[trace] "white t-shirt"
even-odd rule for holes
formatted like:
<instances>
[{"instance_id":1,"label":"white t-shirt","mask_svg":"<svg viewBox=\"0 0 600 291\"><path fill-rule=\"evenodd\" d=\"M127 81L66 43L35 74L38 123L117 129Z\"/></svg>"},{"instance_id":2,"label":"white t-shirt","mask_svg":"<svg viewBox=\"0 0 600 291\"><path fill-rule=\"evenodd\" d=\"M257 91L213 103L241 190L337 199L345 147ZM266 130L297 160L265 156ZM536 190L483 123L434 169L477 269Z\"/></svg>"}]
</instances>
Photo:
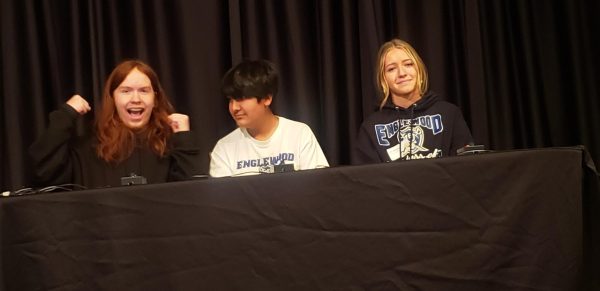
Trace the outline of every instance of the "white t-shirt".
<instances>
[{"instance_id":1,"label":"white t-shirt","mask_svg":"<svg viewBox=\"0 0 600 291\"><path fill-rule=\"evenodd\" d=\"M254 139L245 128L238 128L219 140L211 153L210 176L215 177L248 175L264 173L271 173L275 171L275 165L292 164L295 170L302 170L329 167L328 163L317 140L307 124L279 117L279 123L273 134L268 140L262 141Z\"/></svg>"}]
</instances>

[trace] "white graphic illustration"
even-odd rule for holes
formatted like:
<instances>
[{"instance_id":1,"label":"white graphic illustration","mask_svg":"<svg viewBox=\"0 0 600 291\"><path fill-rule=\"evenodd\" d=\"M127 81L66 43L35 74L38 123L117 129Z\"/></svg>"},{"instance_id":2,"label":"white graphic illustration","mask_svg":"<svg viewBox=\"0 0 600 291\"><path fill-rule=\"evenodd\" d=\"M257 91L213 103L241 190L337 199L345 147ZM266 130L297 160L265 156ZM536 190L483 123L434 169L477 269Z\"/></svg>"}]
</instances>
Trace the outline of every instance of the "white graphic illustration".
<instances>
[{"instance_id":1,"label":"white graphic illustration","mask_svg":"<svg viewBox=\"0 0 600 291\"><path fill-rule=\"evenodd\" d=\"M401 149L401 157L404 158L408 156L408 160L409 159L420 152L426 152L430 150L423 146L425 137L424 131L421 126L412 126L412 131L410 126L405 127L401 129L398 135L398 141L400 145ZM412 140L412 146L410 145Z\"/></svg>"}]
</instances>

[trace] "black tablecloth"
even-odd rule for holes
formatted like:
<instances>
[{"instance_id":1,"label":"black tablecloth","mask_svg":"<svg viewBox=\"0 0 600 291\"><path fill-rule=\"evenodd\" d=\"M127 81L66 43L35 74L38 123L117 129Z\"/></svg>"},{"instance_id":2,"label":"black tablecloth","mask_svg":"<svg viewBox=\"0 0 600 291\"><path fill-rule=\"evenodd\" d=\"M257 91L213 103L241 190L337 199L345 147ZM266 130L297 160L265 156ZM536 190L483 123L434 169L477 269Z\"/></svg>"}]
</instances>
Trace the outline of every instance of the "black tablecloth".
<instances>
[{"instance_id":1,"label":"black tablecloth","mask_svg":"<svg viewBox=\"0 0 600 291\"><path fill-rule=\"evenodd\" d=\"M28 195L0 199L1 268L0 287L6 290L574 290L597 287L598 260L598 179L583 148L556 148L492 153L419 161L344 167L245 177L210 179L171 183Z\"/></svg>"}]
</instances>

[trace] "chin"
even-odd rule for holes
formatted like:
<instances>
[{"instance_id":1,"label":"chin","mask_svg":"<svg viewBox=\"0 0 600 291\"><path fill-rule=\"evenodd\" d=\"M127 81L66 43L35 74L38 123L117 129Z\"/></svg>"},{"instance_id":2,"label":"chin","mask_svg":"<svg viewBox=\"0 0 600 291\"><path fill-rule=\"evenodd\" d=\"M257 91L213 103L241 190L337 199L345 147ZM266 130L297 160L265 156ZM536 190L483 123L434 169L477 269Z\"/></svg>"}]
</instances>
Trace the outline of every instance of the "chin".
<instances>
[{"instance_id":1,"label":"chin","mask_svg":"<svg viewBox=\"0 0 600 291\"><path fill-rule=\"evenodd\" d=\"M139 130L145 128L148 124L150 122L146 121L142 121L144 122L138 122L134 123L128 122L130 123L124 123L125 126L130 129L135 130Z\"/></svg>"},{"instance_id":2,"label":"chin","mask_svg":"<svg viewBox=\"0 0 600 291\"><path fill-rule=\"evenodd\" d=\"M235 121L237 126L243 128L247 127L248 123L244 121L236 120Z\"/></svg>"}]
</instances>

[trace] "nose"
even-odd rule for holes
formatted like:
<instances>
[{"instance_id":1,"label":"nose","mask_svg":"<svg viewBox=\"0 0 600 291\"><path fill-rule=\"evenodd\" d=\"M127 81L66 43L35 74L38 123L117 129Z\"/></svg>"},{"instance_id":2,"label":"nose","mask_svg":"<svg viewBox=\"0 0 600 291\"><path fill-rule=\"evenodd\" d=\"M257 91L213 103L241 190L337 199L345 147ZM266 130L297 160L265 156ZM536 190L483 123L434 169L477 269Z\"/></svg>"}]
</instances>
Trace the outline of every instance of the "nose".
<instances>
[{"instance_id":1,"label":"nose","mask_svg":"<svg viewBox=\"0 0 600 291\"><path fill-rule=\"evenodd\" d=\"M138 94L140 94L138 90L133 90L131 96L131 102L140 102L141 100L140 95Z\"/></svg>"},{"instance_id":2,"label":"nose","mask_svg":"<svg viewBox=\"0 0 600 291\"><path fill-rule=\"evenodd\" d=\"M398 70L398 75L401 77L405 76L406 74L407 76L406 68L405 68L402 66L400 66Z\"/></svg>"},{"instance_id":3,"label":"nose","mask_svg":"<svg viewBox=\"0 0 600 291\"><path fill-rule=\"evenodd\" d=\"M236 99L231 98L229 102L230 108L233 111L239 111L240 107L239 104L240 103L235 100Z\"/></svg>"}]
</instances>

